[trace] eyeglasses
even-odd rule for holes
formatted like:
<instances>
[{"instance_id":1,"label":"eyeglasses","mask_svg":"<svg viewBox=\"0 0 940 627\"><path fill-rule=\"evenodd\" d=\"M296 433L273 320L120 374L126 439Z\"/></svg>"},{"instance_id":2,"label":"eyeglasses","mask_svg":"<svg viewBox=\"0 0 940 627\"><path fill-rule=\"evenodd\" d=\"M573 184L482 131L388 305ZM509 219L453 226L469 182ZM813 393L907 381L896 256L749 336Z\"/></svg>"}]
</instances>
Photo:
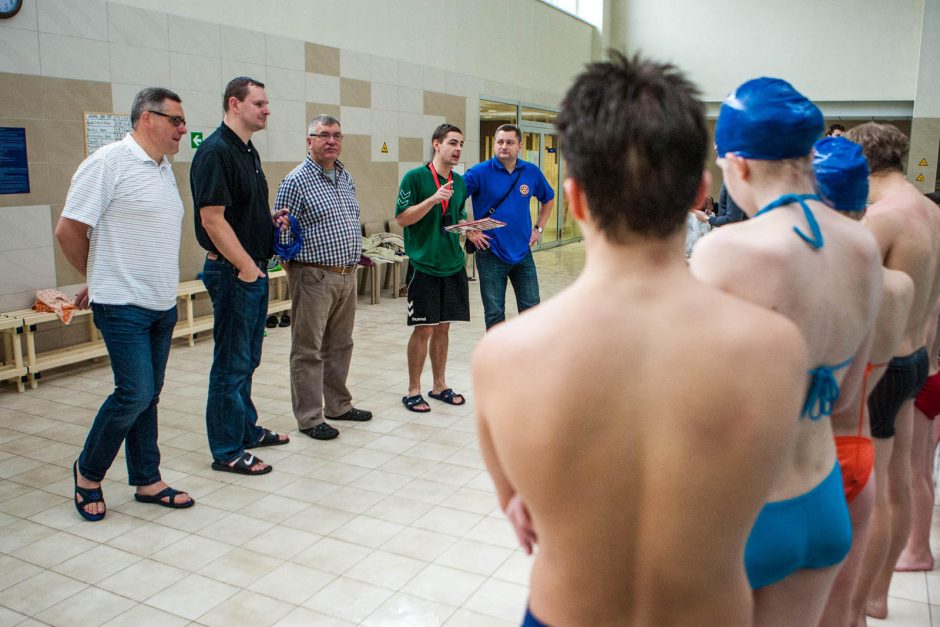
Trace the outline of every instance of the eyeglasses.
<instances>
[{"instance_id":1,"label":"eyeglasses","mask_svg":"<svg viewBox=\"0 0 940 627\"><path fill-rule=\"evenodd\" d=\"M326 132L322 132L317 134L309 134L308 137L315 137L323 141L327 141L331 139L337 142L341 142L343 139L343 135L341 132L331 133Z\"/></svg>"},{"instance_id":2,"label":"eyeglasses","mask_svg":"<svg viewBox=\"0 0 940 627\"><path fill-rule=\"evenodd\" d=\"M148 110L148 112L167 118L174 127L185 126L186 122L185 118L181 116L171 115L165 114L165 113L153 110Z\"/></svg>"}]
</instances>

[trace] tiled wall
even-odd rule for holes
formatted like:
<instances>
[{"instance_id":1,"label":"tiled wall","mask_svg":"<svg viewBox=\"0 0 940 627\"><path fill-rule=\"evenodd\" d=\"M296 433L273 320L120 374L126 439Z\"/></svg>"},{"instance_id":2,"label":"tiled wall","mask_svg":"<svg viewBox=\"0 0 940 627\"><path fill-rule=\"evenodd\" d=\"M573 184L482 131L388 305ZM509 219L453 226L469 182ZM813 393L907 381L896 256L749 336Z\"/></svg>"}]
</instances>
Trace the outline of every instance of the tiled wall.
<instances>
[{"instance_id":1,"label":"tiled wall","mask_svg":"<svg viewBox=\"0 0 940 627\"><path fill-rule=\"evenodd\" d=\"M391 218L400 176L429 157L432 128L445 121L461 126L466 133L465 166L474 163L479 150L478 109L481 94L555 107L562 92L539 91L475 76L324 45L97 0L31 0L13 20L0 24L0 125L26 128L31 190L30 194L0 195L0 261L5 271L0 283L0 312L30 306L36 289L55 286L71 294L83 280L54 245L52 231L62 209L72 174L84 157L83 112L129 112L133 96L146 85L166 86L180 94L190 130L209 134L220 124L222 88L232 76L248 75L266 83L271 112L267 129L252 138L260 152L273 198L282 177L304 158L307 120L319 112L339 117L346 137L341 158L356 180L364 223ZM201 267L203 252L195 242L188 167L193 153L187 137L172 161L186 208L180 257L181 280L192 279ZM495 77L500 68L489 68Z\"/></svg>"}]
</instances>

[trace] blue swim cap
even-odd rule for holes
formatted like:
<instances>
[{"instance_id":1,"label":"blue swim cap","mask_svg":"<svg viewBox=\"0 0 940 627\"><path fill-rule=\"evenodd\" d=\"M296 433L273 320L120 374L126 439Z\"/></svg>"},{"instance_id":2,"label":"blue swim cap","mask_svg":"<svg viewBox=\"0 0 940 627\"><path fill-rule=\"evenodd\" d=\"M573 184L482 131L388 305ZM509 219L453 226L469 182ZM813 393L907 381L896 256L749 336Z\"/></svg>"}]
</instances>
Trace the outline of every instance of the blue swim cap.
<instances>
[{"instance_id":1,"label":"blue swim cap","mask_svg":"<svg viewBox=\"0 0 940 627\"><path fill-rule=\"evenodd\" d=\"M730 152L749 159L768 160L780 160L806 156L810 154L814 142L822 135L824 128L824 119L820 110L808 99L797 91L787 82L781 79L762 77L745 82L729 95L721 106L716 127L716 143L718 155L723 156Z\"/></svg>"},{"instance_id":2,"label":"blue swim cap","mask_svg":"<svg viewBox=\"0 0 940 627\"><path fill-rule=\"evenodd\" d=\"M817 191L827 205L841 211L860 211L865 209L869 190L869 167L861 146L842 137L826 137L815 143L815 153L813 159Z\"/></svg>"}]
</instances>

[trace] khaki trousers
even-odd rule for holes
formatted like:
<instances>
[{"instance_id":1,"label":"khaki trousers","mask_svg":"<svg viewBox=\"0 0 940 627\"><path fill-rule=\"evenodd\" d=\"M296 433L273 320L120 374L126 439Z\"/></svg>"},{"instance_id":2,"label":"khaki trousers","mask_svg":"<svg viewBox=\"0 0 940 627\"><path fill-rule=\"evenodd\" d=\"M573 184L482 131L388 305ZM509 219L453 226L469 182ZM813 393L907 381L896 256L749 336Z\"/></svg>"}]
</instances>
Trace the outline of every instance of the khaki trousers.
<instances>
[{"instance_id":1,"label":"khaki trousers","mask_svg":"<svg viewBox=\"0 0 940 627\"><path fill-rule=\"evenodd\" d=\"M323 422L325 415L338 417L352 408L352 398L346 384L353 347L352 333L354 325L357 292L356 287L356 272L341 274L314 267L291 264L287 275L292 300L290 368L293 413L300 429L307 429Z\"/></svg>"}]
</instances>

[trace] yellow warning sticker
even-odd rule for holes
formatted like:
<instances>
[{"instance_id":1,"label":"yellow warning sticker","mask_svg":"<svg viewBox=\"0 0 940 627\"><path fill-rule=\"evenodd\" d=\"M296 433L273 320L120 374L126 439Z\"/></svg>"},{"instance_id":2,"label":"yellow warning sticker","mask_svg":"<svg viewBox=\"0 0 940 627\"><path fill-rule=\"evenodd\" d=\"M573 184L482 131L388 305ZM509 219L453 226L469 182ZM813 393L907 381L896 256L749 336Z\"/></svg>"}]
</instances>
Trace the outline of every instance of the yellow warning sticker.
<instances>
[{"instance_id":1,"label":"yellow warning sticker","mask_svg":"<svg viewBox=\"0 0 940 627\"><path fill-rule=\"evenodd\" d=\"M387 145L384 141L381 149L381 153L385 154L389 152L389 150Z\"/></svg>"},{"instance_id":2,"label":"yellow warning sticker","mask_svg":"<svg viewBox=\"0 0 940 627\"><path fill-rule=\"evenodd\" d=\"M915 180L918 182L924 182L925 180L925 178L923 174L921 174L917 176Z\"/></svg>"},{"instance_id":3,"label":"yellow warning sticker","mask_svg":"<svg viewBox=\"0 0 940 627\"><path fill-rule=\"evenodd\" d=\"M927 167L928 165L928 163L926 159L921 159L919 163L919 166L922 167Z\"/></svg>"}]
</instances>

